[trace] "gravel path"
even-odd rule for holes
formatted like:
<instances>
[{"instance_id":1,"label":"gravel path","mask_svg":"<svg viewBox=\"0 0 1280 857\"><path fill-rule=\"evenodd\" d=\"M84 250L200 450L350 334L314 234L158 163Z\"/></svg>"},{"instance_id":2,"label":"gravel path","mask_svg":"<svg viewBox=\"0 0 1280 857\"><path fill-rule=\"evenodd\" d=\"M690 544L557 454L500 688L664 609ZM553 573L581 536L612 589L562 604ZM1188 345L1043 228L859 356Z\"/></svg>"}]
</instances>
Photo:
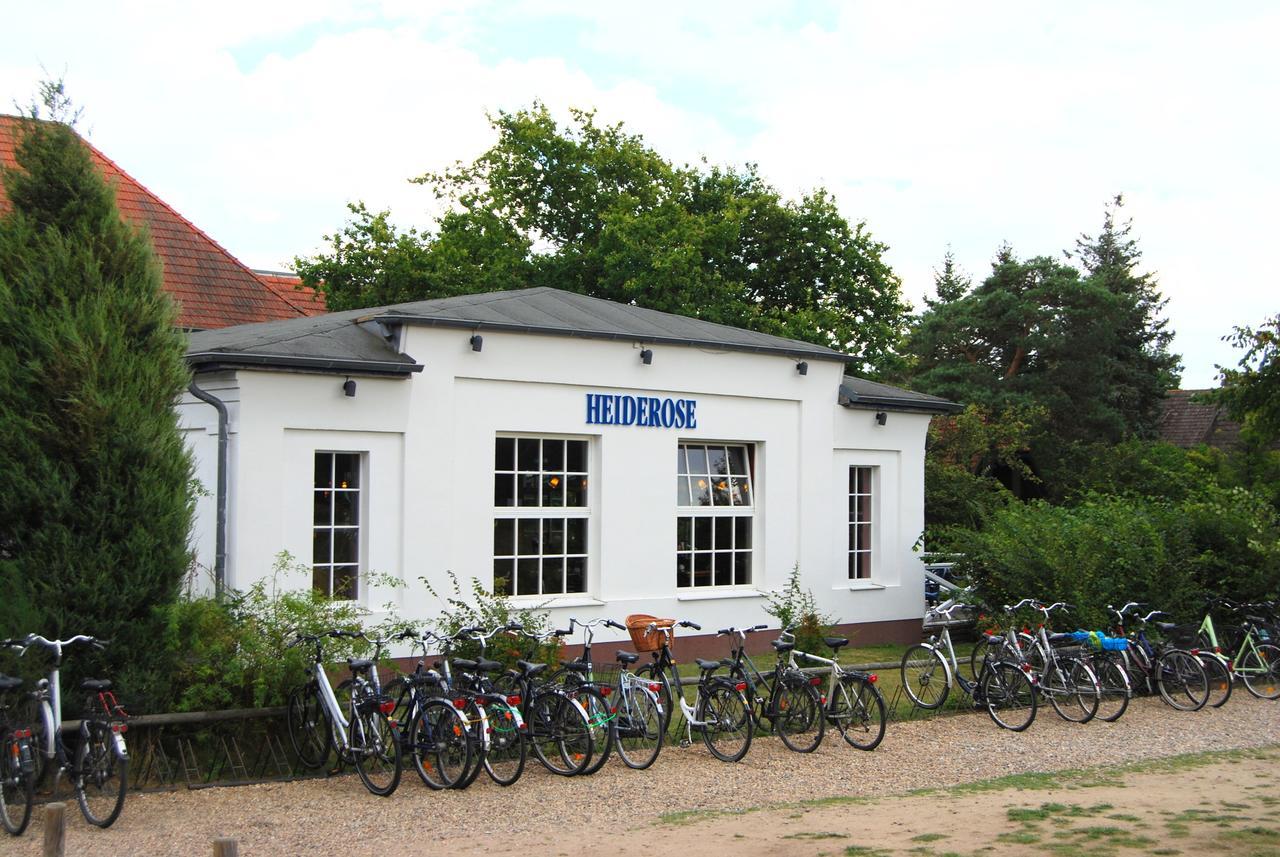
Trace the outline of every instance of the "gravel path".
<instances>
[{"instance_id":1,"label":"gravel path","mask_svg":"<svg viewBox=\"0 0 1280 857\"><path fill-rule=\"evenodd\" d=\"M665 747L656 765L647 772L631 772L614 759L592 778L552 777L533 761L517 785L503 790L482 776L465 792L430 792L407 770L399 790L387 800L368 795L354 775L323 780L130 796L121 819L108 831L90 829L70 802L67 855L205 855L214 836L238 837L241 855L383 855L394 853L500 854L508 851L532 854L580 851L575 834L643 827L668 812L711 809L731 810L835 796L884 795L1017 773L1092 766L1207 750L1280 744L1280 703L1258 701L1239 691L1223 709L1186 714L1171 710L1155 699L1138 699L1118 724L1067 724L1046 709L1027 733L1013 734L995 727L984 714L967 714L931 721L891 724L883 744L873 754L857 751L829 738L814 755L793 755L772 738L757 741L744 761L731 766L714 760L699 743L687 749ZM0 841L3 855L39 855L42 832L39 810L30 830L19 840Z\"/></svg>"}]
</instances>

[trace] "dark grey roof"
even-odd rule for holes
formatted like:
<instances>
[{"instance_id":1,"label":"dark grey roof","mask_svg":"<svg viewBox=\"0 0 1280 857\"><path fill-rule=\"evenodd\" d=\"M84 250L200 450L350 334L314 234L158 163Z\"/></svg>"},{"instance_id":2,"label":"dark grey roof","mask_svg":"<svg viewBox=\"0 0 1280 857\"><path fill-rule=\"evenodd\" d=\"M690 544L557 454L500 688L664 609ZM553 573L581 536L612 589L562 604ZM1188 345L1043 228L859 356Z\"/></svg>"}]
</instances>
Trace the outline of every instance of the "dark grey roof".
<instances>
[{"instance_id":1,"label":"dark grey roof","mask_svg":"<svg viewBox=\"0 0 1280 857\"><path fill-rule=\"evenodd\" d=\"M670 344L767 353L814 359L845 361L850 358L838 351L818 345L545 287L437 299L370 310L366 314L384 321L481 330L498 330L600 339L621 339L641 341L647 344Z\"/></svg>"},{"instance_id":2,"label":"dark grey roof","mask_svg":"<svg viewBox=\"0 0 1280 857\"><path fill-rule=\"evenodd\" d=\"M375 323L359 323L366 311L360 310L194 332L188 337L187 360L196 372L226 367L270 366L274 368L376 375L404 375L423 369L409 356L398 352L388 340L386 330Z\"/></svg>"},{"instance_id":3,"label":"dark grey roof","mask_svg":"<svg viewBox=\"0 0 1280 857\"><path fill-rule=\"evenodd\" d=\"M852 408L939 413L951 413L961 411L963 406L932 395L919 393L864 379L846 375L840 387L839 400L841 405Z\"/></svg>"}]
</instances>

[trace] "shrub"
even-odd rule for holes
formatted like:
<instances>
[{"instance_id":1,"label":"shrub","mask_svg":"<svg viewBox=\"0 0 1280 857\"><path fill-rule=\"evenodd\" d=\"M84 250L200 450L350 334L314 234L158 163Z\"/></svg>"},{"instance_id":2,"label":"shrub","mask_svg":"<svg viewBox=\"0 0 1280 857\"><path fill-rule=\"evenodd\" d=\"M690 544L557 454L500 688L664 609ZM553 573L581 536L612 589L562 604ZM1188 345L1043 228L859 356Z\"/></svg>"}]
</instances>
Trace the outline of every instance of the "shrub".
<instances>
[{"instance_id":1,"label":"shrub","mask_svg":"<svg viewBox=\"0 0 1280 857\"><path fill-rule=\"evenodd\" d=\"M801 587L799 566L795 565L789 574L787 582L781 590L767 594L764 610L768 614L776 618L783 629L795 626L796 645L799 650L818 654L826 648L823 638L831 633L834 618L820 611L812 591Z\"/></svg>"},{"instance_id":2,"label":"shrub","mask_svg":"<svg viewBox=\"0 0 1280 857\"><path fill-rule=\"evenodd\" d=\"M549 612L532 607L516 607L507 596L499 595L486 588L478 579L472 578L469 591L465 593L456 573L447 570L452 592L443 596L424 578L419 578L431 594L444 603L446 609L431 623L435 632L446 639L452 637L464 628L473 627L488 630L504 625L519 623L527 634L542 634L552 629ZM488 642L485 656L511 667L519 659L556 664L563 646L558 637L544 643L520 634L498 634ZM472 640L461 640L452 647L450 654L455 657L474 658L480 656L480 644Z\"/></svg>"}]
</instances>

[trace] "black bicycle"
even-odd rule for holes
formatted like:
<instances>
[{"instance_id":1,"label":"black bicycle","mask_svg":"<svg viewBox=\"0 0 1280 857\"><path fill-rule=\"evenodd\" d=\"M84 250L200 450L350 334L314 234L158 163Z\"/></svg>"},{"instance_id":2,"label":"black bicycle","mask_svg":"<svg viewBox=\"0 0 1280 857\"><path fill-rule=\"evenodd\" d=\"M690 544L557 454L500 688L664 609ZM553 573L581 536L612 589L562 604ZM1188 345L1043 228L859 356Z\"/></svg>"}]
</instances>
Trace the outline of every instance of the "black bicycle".
<instances>
[{"instance_id":1,"label":"black bicycle","mask_svg":"<svg viewBox=\"0 0 1280 857\"><path fill-rule=\"evenodd\" d=\"M402 756L406 757L425 785L435 790L459 787L472 765L473 743L467 721L460 709L447 695L446 683L439 668L426 668L427 647L431 643L443 646L443 641L433 634L407 630L393 636L393 640L407 640L423 651L413 673L398 676L386 685L383 692L396 702L392 720L399 728Z\"/></svg>"},{"instance_id":2,"label":"black bicycle","mask_svg":"<svg viewBox=\"0 0 1280 857\"><path fill-rule=\"evenodd\" d=\"M795 648L795 642L782 639L770 641L777 657L774 669L763 673L745 653L746 634L768 629L763 624L742 629L731 627L717 633L733 637L730 656L726 664L730 676L747 684L747 694L756 728L762 734L776 734L787 748L795 752L808 753L817 749L824 736L826 720L823 714L823 701L817 688L822 678L808 676L792 663L789 655Z\"/></svg>"},{"instance_id":3,"label":"black bicycle","mask_svg":"<svg viewBox=\"0 0 1280 857\"><path fill-rule=\"evenodd\" d=\"M8 833L17 836L24 832L30 821L34 799L34 784L36 767L33 731L29 725L18 720L16 698L23 683L21 679L0 674L0 823ZM13 641L5 641L2 645L9 645Z\"/></svg>"}]
</instances>

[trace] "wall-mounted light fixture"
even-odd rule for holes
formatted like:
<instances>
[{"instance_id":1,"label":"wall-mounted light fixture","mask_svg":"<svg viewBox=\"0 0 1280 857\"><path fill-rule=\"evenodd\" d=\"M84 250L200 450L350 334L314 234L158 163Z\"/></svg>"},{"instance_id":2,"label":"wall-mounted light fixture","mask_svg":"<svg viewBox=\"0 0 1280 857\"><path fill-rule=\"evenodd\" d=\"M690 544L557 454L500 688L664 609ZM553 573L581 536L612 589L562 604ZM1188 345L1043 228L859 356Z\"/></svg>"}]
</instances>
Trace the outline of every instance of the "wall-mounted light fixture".
<instances>
[{"instance_id":1,"label":"wall-mounted light fixture","mask_svg":"<svg viewBox=\"0 0 1280 857\"><path fill-rule=\"evenodd\" d=\"M471 349L475 352L481 352L483 345L483 336L476 334L470 337L469 341Z\"/></svg>"},{"instance_id":2,"label":"wall-mounted light fixture","mask_svg":"<svg viewBox=\"0 0 1280 857\"><path fill-rule=\"evenodd\" d=\"M796 365L796 370L798 374L802 376L806 376L808 371L808 365L806 361L799 361Z\"/></svg>"},{"instance_id":3,"label":"wall-mounted light fixture","mask_svg":"<svg viewBox=\"0 0 1280 857\"><path fill-rule=\"evenodd\" d=\"M651 365L653 358L653 353L651 349L644 349L640 351L640 360L645 365Z\"/></svg>"},{"instance_id":4,"label":"wall-mounted light fixture","mask_svg":"<svg viewBox=\"0 0 1280 857\"><path fill-rule=\"evenodd\" d=\"M887 413L882 411L881 412L877 412L875 417L876 421L880 426L884 426L887 421Z\"/></svg>"},{"instance_id":5,"label":"wall-mounted light fixture","mask_svg":"<svg viewBox=\"0 0 1280 857\"><path fill-rule=\"evenodd\" d=\"M348 378L342 386L343 392L346 397L355 397L357 385L355 380Z\"/></svg>"}]
</instances>

